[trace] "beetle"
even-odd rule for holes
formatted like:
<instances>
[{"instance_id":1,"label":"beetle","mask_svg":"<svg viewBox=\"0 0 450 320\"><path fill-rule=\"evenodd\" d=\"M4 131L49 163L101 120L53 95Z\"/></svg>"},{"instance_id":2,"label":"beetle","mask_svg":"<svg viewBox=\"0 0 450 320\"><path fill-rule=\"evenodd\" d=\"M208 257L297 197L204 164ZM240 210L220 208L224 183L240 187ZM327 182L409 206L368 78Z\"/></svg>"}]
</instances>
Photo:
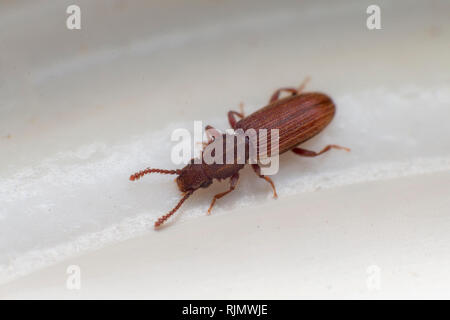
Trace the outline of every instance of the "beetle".
<instances>
[{"instance_id":1,"label":"beetle","mask_svg":"<svg viewBox=\"0 0 450 320\"><path fill-rule=\"evenodd\" d=\"M334 117L336 110L333 100L325 94L317 92L302 93L309 78L306 78L298 88L290 87L284 87L277 90L272 94L268 104L245 118L242 103L240 112L234 111L228 111L228 120L231 128L236 130L241 129L245 131L249 129L279 129L279 144L278 155L282 154L288 151L292 151L300 156L315 157L333 149L351 150L348 148L333 144L328 145L319 152L315 152L298 147L302 143L312 138L324 129ZM209 164L203 161L203 152L200 163L196 163L193 158L183 169L169 170L149 168L135 173L129 177L132 182L147 174L154 173L179 175L175 180L183 196L176 206L169 212L158 219L154 224L155 228L159 227L179 209L186 199L190 197L197 189L210 187L214 180L230 179L230 185L228 190L214 196L207 213L210 214L215 202L235 189L239 179L239 172L249 161L249 141L245 139L245 161L238 162L234 151L234 163L215 163ZM257 176L267 181L271 186L274 198L277 198L276 188L271 178L261 173L261 166L257 163L251 163L252 167ZM216 137L221 134L211 126L205 127L209 140L205 145L210 144L213 140L209 133L213 132ZM289 92L290 96L280 98L280 94ZM223 158L227 153L227 148L224 144ZM224 140L227 134L223 134Z\"/></svg>"}]
</instances>

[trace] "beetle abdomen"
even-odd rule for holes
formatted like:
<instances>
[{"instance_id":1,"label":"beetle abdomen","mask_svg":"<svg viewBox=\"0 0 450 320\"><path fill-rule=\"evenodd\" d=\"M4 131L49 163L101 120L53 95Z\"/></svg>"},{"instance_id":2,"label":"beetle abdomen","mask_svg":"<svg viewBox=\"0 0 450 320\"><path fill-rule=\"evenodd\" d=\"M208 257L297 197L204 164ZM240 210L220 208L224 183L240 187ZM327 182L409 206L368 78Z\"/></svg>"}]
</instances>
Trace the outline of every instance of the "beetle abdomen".
<instances>
[{"instance_id":1,"label":"beetle abdomen","mask_svg":"<svg viewBox=\"0 0 450 320\"><path fill-rule=\"evenodd\" d=\"M270 138L270 129L279 129L279 155L306 141L314 136L324 129L330 122L333 118L335 113L335 106L330 97L323 93L312 93L306 93L281 99L257 111L241 120L236 124L236 128L245 130L252 129L257 131L260 129L267 129L269 134L267 150L271 149ZM267 148L259 143L258 150L262 147L263 149Z\"/></svg>"}]
</instances>

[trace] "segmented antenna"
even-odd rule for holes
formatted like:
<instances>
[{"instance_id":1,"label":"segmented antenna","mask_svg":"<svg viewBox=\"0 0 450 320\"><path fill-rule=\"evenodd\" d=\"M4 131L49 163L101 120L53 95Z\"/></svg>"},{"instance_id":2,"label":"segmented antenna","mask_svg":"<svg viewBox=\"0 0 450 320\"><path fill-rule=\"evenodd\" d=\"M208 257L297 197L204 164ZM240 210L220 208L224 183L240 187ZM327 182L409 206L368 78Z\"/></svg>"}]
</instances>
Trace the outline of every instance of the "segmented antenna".
<instances>
[{"instance_id":1,"label":"segmented antenna","mask_svg":"<svg viewBox=\"0 0 450 320\"><path fill-rule=\"evenodd\" d=\"M183 203L193 192L194 191L188 191L184 196L178 203L170 212L165 215L161 216L154 224L155 228L158 228L180 208Z\"/></svg>"},{"instance_id":2,"label":"segmented antenna","mask_svg":"<svg viewBox=\"0 0 450 320\"><path fill-rule=\"evenodd\" d=\"M178 174L178 176L181 172L181 170L173 170L155 169L148 168L146 169L135 173L130 176L130 180L133 181L140 179L143 176L147 174L153 173L166 174Z\"/></svg>"}]
</instances>

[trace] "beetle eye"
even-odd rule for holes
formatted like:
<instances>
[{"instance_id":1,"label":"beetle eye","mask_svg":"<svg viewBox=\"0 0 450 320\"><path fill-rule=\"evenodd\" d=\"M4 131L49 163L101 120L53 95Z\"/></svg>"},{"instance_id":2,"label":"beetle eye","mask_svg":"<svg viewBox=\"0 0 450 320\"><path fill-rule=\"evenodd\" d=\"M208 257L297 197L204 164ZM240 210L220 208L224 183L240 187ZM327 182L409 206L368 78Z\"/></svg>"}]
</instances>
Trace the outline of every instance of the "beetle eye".
<instances>
[{"instance_id":1,"label":"beetle eye","mask_svg":"<svg viewBox=\"0 0 450 320\"><path fill-rule=\"evenodd\" d=\"M212 181L210 180L208 180L204 182L201 186L202 188L206 188L210 186L212 183Z\"/></svg>"}]
</instances>

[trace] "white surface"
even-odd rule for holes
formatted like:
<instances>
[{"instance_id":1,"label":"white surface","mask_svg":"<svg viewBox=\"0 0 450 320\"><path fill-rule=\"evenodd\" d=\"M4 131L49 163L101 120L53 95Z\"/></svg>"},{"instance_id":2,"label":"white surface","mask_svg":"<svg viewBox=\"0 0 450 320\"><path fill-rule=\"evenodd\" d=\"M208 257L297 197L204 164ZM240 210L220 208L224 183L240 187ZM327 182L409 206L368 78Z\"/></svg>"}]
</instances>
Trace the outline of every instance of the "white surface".
<instances>
[{"instance_id":1,"label":"white surface","mask_svg":"<svg viewBox=\"0 0 450 320\"><path fill-rule=\"evenodd\" d=\"M202 234L203 227L230 240L230 251L243 245L239 233L229 236L237 221L225 217L237 209L244 216L257 204L261 215L288 217L294 196L313 198L322 193L314 190L330 188L341 197L351 197L343 186L358 183L364 191L366 182L433 172L448 172L450 168L450 128L445 121L450 118L449 3L439 0L430 5L420 1L381 2L383 30L369 32L365 26L367 2L347 1L319 5L307 2L237 2L215 3L200 1L188 4L108 1L81 2L83 22L82 31L68 31L65 27L65 9L70 2L34 1L1 4L0 19L1 66L0 81L0 146L2 154L0 161L0 278L3 282L66 258L130 238L144 235L156 246L159 242L152 229L153 220L173 207L179 197L172 177L150 176L136 183L127 181L130 173L147 166L170 168L170 134L175 127L193 128L192 120L201 120L218 128L227 128L226 112L244 100L248 113L265 104L272 91L281 86L297 85L307 75L313 77L308 89L327 92L335 100L338 110L337 117L323 133L306 144L308 148L318 150L330 142L352 147L351 154L335 151L316 159L303 159L293 155L282 156L280 172L274 178L280 197L276 202L272 200L269 186L246 169L236 192L218 201L210 222L182 222L205 214L212 196L227 186L221 183L192 196L179 212L176 224L162 230L191 228ZM430 229L443 227L450 210L447 202L436 210L437 219L432 219L426 210L416 211L429 205L411 186L411 202L398 204L393 197L386 207L373 202L371 214L396 216L404 205L416 213L411 229L430 224ZM408 256L409 261L429 265L423 271L426 275L449 257L440 252L440 256ZM367 235L356 206L349 222L354 230L350 242L356 243ZM337 236L331 231L320 230L312 250L328 253L328 243ZM398 253L408 248L399 231L389 239L381 238L376 251L392 250L392 242L399 240ZM311 276L310 292L320 295L322 286L314 287L323 275L324 269ZM203 288L192 288L192 297L213 290L207 274ZM211 266L225 271L237 262L224 255L222 263ZM285 231L287 235L309 234L301 223ZM283 240L263 237L263 245L283 247ZM360 267L352 267L352 251L346 256L350 279ZM272 282L261 295L287 289ZM429 239L443 244L449 237L442 231ZM237 259L242 266L255 264L257 256ZM163 236L169 252L178 244L168 236ZM241 228L254 228L254 220L243 217ZM389 220L377 225L379 232L393 227ZM331 215L331 200L326 200L322 215ZM249 269L240 276L252 283L256 281ZM160 289L157 284L149 293L144 296L158 297ZM192 246L208 240L192 237ZM368 202L372 199L369 191L360 197ZM432 289L434 282L426 276L427 288ZM155 257L142 253L152 265ZM318 264L331 262L321 255ZM340 266L335 258L329 268ZM271 272L282 273L278 264ZM360 214L365 213L362 201L359 205ZM420 186L422 178L410 180ZM215 296L226 295L223 287ZM392 292L403 292L395 285ZM284 208L274 214L274 207ZM123 269L134 271L130 264ZM251 298L250 291L241 294ZM184 296L189 298L189 285ZM289 250L297 250L295 243Z\"/></svg>"},{"instance_id":2,"label":"white surface","mask_svg":"<svg viewBox=\"0 0 450 320\"><path fill-rule=\"evenodd\" d=\"M243 299L355 298L450 298L448 230L450 226L449 209L450 172L361 184L287 197L271 203L232 210L223 215L196 219L114 245L92 253L70 259L1 287L0 298L129 298L180 299ZM74 264L81 268L80 290L67 290L67 267ZM368 285L375 276L379 278L378 286ZM377 275L372 271L374 267L380 271Z\"/></svg>"}]
</instances>

